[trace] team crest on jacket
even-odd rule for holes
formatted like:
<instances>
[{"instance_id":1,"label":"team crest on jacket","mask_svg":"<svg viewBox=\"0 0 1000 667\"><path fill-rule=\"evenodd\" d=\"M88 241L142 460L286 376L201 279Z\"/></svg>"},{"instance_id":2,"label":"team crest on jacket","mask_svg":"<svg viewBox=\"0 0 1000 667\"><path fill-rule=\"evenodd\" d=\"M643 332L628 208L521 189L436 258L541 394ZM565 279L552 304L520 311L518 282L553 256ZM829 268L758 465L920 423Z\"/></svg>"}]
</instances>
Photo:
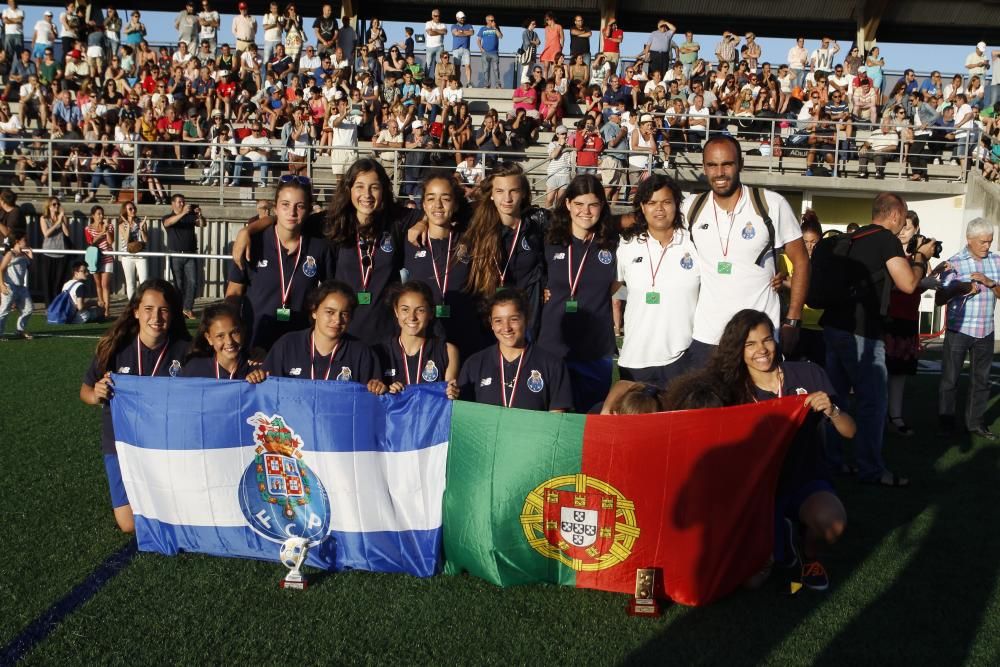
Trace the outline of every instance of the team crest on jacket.
<instances>
[{"instance_id":1,"label":"team crest on jacket","mask_svg":"<svg viewBox=\"0 0 1000 667\"><path fill-rule=\"evenodd\" d=\"M520 244L523 249L523 250L528 251L530 252L532 248L527 238L522 236Z\"/></svg>"},{"instance_id":2,"label":"team crest on jacket","mask_svg":"<svg viewBox=\"0 0 1000 667\"><path fill-rule=\"evenodd\" d=\"M331 512L328 496L319 479L302 459L303 441L286 423L281 415L270 416L257 412L246 422L254 428L253 437L255 444L254 457L244 472L239 488L239 503L245 519L256 533L271 541L281 543L290 536L300 536L308 539L313 546L326 538L330 524Z\"/></svg>"},{"instance_id":3,"label":"team crest on jacket","mask_svg":"<svg viewBox=\"0 0 1000 667\"><path fill-rule=\"evenodd\" d=\"M680 261L680 265L683 269L688 270L692 269L694 265L694 262L691 254L686 252Z\"/></svg>"},{"instance_id":4,"label":"team crest on jacket","mask_svg":"<svg viewBox=\"0 0 1000 667\"><path fill-rule=\"evenodd\" d=\"M348 382L352 380L352 372L349 366L342 366L340 373L336 376L336 381Z\"/></svg>"},{"instance_id":5,"label":"team crest on jacket","mask_svg":"<svg viewBox=\"0 0 1000 667\"><path fill-rule=\"evenodd\" d=\"M525 537L532 548L545 557L554 559L577 571L595 571L615 566L628 558L640 533L635 516L635 506L616 489L603 481L582 474L561 476L545 481L529 493L525 500L520 519Z\"/></svg>"},{"instance_id":6,"label":"team crest on jacket","mask_svg":"<svg viewBox=\"0 0 1000 667\"><path fill-rule=\"evenodd\" d=\"M426 382L436 382L439 377L439 370L433 360L428 360L425 365L421 373L421 378Z\"/></svg>"},{"instance_id":7,"label":"team crest on jacket","mask_svg":"<svg viewBox=\"0 0 1000 667\"><path fill-rule=\"evenodd\" d=\"M309 278L315 277L317 272L317 265L315 259L311 256L307 256L303 264L302 270L305 276Z\"/></svg>"},{"instance_id":8,"label":"team crest on jacket","mask_svg":"<svg viewBox=\"0 0 1000 667\"><path fill-rule=\"evenodd\" d=\"M528 389L534 393L538 393L542 391L544 387L544 381L539 370L531 370L529 377L526 382Z\"/></svg>"},{"instance_id":9,"label":"team crest on jacket","mask_svg":"<svg viewBox=\"0 0 1000 667\"><path fill-rule=\"evenodd\" d=\"M605 265L609 265L613 260L613 256L611 252L607 249L603 249L598 252L597 257L600 262Z\"/></svg>"},{"instance_id":10,"label":"team crest on jacket","mask_svg":"<svg viewBox=\"0 0 1000 667\"><path fill-rule=\"evenodd\" d=\"M177 377L181 370L181 365L180 361L175 359L172 362L168 370L170 377Z\"/></svg>"},{"instance_id":11,"label":"team crest on jacket","mask_svg":"<svg viewBox=\"0 0 1000 667\"><path fill-rule=\"evenodd\" d=\"M383 252L390 254L394 251L393 239L390 233L384 233L380 243L380 247Z\"/></svg>"},{"instance_id":12,"label":"team crest on jacket","mask_svg":"<svg viewBox=\"0 0 1000 667\"><path fill-rule=\"evenodd\" d=\"M751 222L748 221L744 227L741 233L742 238L746 240L752 240L756 235L756 231L753 226Z\"/></svg>"}]
</instances>

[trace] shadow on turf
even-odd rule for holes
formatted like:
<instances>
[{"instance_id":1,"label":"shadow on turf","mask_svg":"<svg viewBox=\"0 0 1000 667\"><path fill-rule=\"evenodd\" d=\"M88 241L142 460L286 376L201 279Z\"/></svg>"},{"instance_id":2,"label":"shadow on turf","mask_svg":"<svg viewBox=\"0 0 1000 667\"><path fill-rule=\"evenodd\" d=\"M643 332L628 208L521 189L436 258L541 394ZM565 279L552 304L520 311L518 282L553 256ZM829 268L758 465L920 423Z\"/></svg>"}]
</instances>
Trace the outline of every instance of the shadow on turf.
<instances>
[{"instance_id":1,"label":"shadow on turf","mask_svg":"<svg viewBox=\"0 0 1000 667\"><path fill-rule=\"evenodd\" d=\"M832 639L803 636L801 641L827 643L813 663L840 667L848 661L860 664L889 661L918 664L964 664L969 658L1000 580L1000 564L994 556L1000 552L1000 540L990 514L1000 499L995 477L1000 463L1000 445L973 441L964 433L945 446L930 438L934 450L902 451L900 445L913 445L913 440L895 441L894 454L905 460L915 479L910 489L861 487L849 481L837 484L849 511L848 539L830 555L832 586L828 594L804 590L793 598L786 595L790 574L778 570L760 591L742 591L704 608L675 609L678 614L664 631L628 655L625 664L716 663L760 664L849 578L888 535L900 527L909 526L925 511L934 509L933 520L908 563L881 595L870 597L862 589L838 600L850 616ZM934 468L939 457L946 459L954 456L966 459L938 473ZM718 637L720 642L704 642L705 637ZM851 537L852 507L855 532Z\"/></svg>"}]
</instances>

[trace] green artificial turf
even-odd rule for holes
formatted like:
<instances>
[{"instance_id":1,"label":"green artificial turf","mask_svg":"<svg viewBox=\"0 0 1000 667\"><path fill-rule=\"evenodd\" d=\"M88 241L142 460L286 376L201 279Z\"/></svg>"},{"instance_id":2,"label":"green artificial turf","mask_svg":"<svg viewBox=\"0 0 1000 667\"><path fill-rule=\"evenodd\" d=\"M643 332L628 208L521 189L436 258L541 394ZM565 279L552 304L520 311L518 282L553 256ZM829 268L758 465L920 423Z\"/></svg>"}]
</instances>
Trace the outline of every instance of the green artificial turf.
<instances>
[{"instance_id":1,"label":"green artificial turf","mask_svg":"<svg viewBox=\"0 0 1000 667\"><path fill-rule=\"evenodd\" d=\"M661 619L632 618L625 614L626 596L538 585L500 589L474 578L440 576L429 579L360 572L333 574L313 572L312 588L300 594L277 588L286 569L276 564L184 554L173 558L141 553L90 600L65 619L26 658L26 664L304 663L345 664L695 664L864 665L869 664L994 665L1000 662L1000 536L994 512L1000 504L1000 446L958 437L944 443L934 436L937 375L919 375L908 384L908 417L918 435L908 439L888 435L885 454L891 468L914 479L909 490L862 487L847 479L837 483L850 517L845 537L825 561L833 581L829 592L786 595L787 573L779 572L759 591L743 591L703 609L669 606ZM96 339L58 337L59 332L96 336L102 326L55 328L56 337L0 342L0 363L5 390L0 418L3 516L0 645L7 643L129 540L114 529L99 451L99 412L77 400L79 385ZM45 332L36 315L31 327Z\"/></svg>"}]
</instances>

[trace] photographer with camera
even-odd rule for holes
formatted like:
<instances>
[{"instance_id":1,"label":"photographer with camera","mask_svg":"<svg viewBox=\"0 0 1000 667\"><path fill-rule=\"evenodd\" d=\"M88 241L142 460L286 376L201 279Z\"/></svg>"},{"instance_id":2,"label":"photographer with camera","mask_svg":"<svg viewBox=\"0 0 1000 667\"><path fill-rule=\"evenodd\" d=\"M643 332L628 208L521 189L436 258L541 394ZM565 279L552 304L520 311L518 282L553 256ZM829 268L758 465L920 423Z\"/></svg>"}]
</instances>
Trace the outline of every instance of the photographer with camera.
<instances>
[{"instance_id":1,"label":"photographer with camera","mask_svg":"<svg viewBox=\"0 0 1000 667\"><path fill-rule=\"evenodd\" d=\"M942 435L954 434L958 378L963 366L966 355L970 356L970 385L966 401L965 426L970 433L992 441L998 438L983 421L989 397L990 373L994 351L994 314L997 298L1000 294L1000 256L990 251L994 238L994 224L980 217L969 221L966 231L967 246L947 260L947 270L942 276L942 287L936 295L936 305L947 304L947 319L942 360L942 372L939 393L939 422Z\"/></svg>"},{"instance_id":2,"label":"photographer with camera","mask_svg":"<svg viewBox=\"0 0 1000 667\"><path fill-rule=\"evenodd\" d=\"M919 335L919 306L923 292L937 286L938 276L948 267L947 262L940 262L912 293L906 293L894 287L890 293L887 315L884 322L884 334L886 363L889 376L888 383L888 429L905 437L913 436L913 431L903 419L904 395L906 377L916 375L920 350ZM914 261L917 249L928 240L920 234L920 221L916 211L909 210L903 228L898 235L907 259ZM931 257L939 258L941 253L941 243L936 241Z\"/></svg>"},{"instance_id":3,"label":"photographer with camera","mask_svg":"<svg viewBox=\"0 0 1000 667\"><path fill-rule=\"evenodd\" d=\"M813 256L813 280L818 287L811 287L807 302L814 306L812 295L819 291L839 293L843 296L823 304L825 311L821 319L827 352L826 369L838 395L846 396L855 390L857 433L855 440L857 468L845 464L842 457L842 441L834 434L829 438L827 456L835 471L858 474L859 482L892 487L909 486L909 480L889 471L881 457L888 402L886 355L883 322L889 306L890 289L894 287L905 294L913 294L928 273L928 262L936 250L937 241L927 238L916 248L911 258L907 258L898 236L906 224L907 208L905 201L894 193L882 192L875 198L872 208L872 222L850 236L845 258L852 268L846 277L850 284L831 289L818 289L825 282L834 278L819 265L825 249L819 246Z\"/></svg>"},{"instance_id":4,"label":"photographer with camera","mask_svg":"<svg viewBox=\"0 0 1000 667\"><path fill-rule=\"evenodd\" d=\"M195 319L193 309L197 279L197 259L183 255L197 253L198 249L196 231L196 227L204 227L207 223L198 205L186 203L185 196L175 193L171 200L171 213L162 219L163 226L166 230L168 252L177 254L169 259L174 284L183 296L183 314L188 319Z\"/></svg>"}]
</instances>

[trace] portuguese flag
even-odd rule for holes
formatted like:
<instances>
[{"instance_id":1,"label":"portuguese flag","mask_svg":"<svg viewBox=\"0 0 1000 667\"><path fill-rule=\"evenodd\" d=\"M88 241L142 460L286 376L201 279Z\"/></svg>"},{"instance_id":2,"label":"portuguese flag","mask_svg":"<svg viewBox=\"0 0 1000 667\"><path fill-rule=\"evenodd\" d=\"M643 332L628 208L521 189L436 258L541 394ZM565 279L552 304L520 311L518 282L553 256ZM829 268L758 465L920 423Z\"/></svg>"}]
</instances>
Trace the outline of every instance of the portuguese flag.
<instances>
[{"instance_id":1,"label":"portuguese flag","mask_svg":"<svg viewBox=\"0 0 1000 667\"><path fill-rule=\"evenodd\" d=\"M688 605L703 605L737 588L765 565L773 550L775 488L785 452L807 412L801 395L751 405L638 416L593 416L524 411L456 401L453 408L442 524L447 573L467 572L501 586L543 582L634 594L637 568L657 568L657 595Z\"/></svg>"}]
</instances>

